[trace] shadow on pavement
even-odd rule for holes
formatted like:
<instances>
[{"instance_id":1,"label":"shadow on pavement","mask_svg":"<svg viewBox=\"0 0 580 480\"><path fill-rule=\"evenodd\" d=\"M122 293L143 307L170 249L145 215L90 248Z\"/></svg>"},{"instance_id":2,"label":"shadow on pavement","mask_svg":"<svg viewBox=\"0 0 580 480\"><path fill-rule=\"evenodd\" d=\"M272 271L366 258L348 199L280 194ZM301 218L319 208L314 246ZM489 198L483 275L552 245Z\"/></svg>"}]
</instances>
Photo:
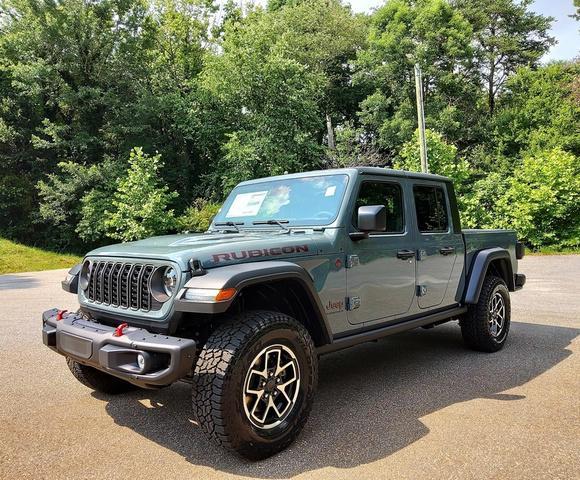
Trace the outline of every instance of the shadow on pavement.
<instances>
[{"instance_id":1,"label":"shadow on pavement","mask_svg":"<svg viewBox=\"0 0 580 480\"><path fill-rule=\"evenodd\" d=\"M31 276L15 275L5 274L0 276L0 290L24 289L37 287L40 283L37 278Z\"/></svg>"},{"instance_id":2,"label":"shadow on pavement","mask_svg":"<svg viewBox=\"0 0 580 480\"><path fill-rule=\"evenodd\" d=\"M463 347L459 328L453 323L430 330L416 330L326 356L321 359L319 388L315 405L304 432L290 448L272 458L256 463L245 462L215 446L205 438L191 416L189 385L181 383L160 391L138 391L122 397L95 396L107 402L106 410L116 423L129 428L164 447L180 454L193 464L206 465L216 470L259 478L273 478L288 477L325 467L350 468L386 457L418 440L430 432L419 418L453 404L479 398L509 401L517 401L526 397L502 392L524 384L552 368L571 354L567 348L572 340L580 333L580 329L513 322L509 343L502 351L492 354L473 352Z\"/></svg>"}]
</instances>

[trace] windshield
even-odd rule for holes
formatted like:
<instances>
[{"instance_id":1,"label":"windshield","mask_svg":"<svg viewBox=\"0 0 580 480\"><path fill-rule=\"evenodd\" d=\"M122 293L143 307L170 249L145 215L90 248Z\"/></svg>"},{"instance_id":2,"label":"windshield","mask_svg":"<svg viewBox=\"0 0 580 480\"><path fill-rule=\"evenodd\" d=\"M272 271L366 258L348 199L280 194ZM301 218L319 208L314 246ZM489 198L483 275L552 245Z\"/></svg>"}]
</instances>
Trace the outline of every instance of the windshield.
<instances>
[{"instance_id":1,"label":"windshield","mask_svg":"<svg viewBox=\"0 0 580 480\"><path fill-rule=\"evenodd\" d=\"M268 181L236 187L231 193L214 219L214 225L223 224L251 226L255 224L263 224L270 220L275 220L284 224L308 226L309 225L328 225L336 219L348 181L348 176L343 174L296 178L292 178Z\"/></svg>"}]
</instances>

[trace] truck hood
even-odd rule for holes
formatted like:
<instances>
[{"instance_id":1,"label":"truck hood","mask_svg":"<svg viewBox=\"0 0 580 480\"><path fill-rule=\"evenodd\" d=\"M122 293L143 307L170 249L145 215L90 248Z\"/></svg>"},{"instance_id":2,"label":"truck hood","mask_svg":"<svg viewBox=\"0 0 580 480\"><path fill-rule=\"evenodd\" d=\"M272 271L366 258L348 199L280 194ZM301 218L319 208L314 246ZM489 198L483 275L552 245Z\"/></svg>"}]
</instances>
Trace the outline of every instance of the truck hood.
<instances>
[{"instance_id":1,"label":"truck hood","mask_svg":"<svg viewBox=\"0 0 580 480\"><path fill-rule=\"evenodd\" d=\"M254 261L273 260L318 254L328 252L331 244L328 234L322 231L306 230L289 233L283 232L270 232L211 233L171 235L154 237L138 241L116 244L96 249L88 253L87 257L117 257L121 258L167 260L176 262L184 272L189 269L188 263L190 259L198 259L205 269L230 264Z\"/></svg>"}]
</instances>

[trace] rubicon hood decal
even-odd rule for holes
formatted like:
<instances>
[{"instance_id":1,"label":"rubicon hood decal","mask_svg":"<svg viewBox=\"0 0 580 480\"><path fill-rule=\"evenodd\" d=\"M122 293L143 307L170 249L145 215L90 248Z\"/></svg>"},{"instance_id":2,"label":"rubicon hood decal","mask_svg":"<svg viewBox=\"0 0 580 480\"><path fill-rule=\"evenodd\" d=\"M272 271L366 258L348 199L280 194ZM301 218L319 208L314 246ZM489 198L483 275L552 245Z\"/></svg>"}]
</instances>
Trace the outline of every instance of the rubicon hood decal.
<instances>
[{"instance_id":1,"label":"rubicon hood decal","mask_svg":"<svg viewBox=\"0 0 580 480\"><path fill-rule=\"evenodd\" d=\"M214 264L217 264L223 262L237 261L249 258L255 258L286 255L290 254L305 253L309 252L309 248L308 244L304 244L300 245L291 245L280 247L276 247L260 249L243 250L212 254L212 260Z\"/></svg>"}]
</instances>

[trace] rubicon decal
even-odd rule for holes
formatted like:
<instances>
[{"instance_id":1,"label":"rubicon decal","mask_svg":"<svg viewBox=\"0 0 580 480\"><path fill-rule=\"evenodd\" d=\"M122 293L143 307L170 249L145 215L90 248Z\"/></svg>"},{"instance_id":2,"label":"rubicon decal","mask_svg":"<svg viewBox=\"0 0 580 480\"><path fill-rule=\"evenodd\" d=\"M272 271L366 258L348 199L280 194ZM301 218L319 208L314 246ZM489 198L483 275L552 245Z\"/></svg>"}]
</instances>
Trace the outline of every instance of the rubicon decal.
<instances>
[{"instance_id":1,"label":"rubicon decal","mask_svg":"<svg viewBox=\"0 0 580 480\"><path fill-rule=\"evenodd\" d=\"M263 249L244 250L236 252L222 253L217 253L212 256L214 264L215 263L225 262L235 260L240 260L248 258L254 258L285 255L295 253L303 253L309 251L309 247L306 243L305 245L299 245L279 247L275 247Z\"/></svg>"}]
</instances>

